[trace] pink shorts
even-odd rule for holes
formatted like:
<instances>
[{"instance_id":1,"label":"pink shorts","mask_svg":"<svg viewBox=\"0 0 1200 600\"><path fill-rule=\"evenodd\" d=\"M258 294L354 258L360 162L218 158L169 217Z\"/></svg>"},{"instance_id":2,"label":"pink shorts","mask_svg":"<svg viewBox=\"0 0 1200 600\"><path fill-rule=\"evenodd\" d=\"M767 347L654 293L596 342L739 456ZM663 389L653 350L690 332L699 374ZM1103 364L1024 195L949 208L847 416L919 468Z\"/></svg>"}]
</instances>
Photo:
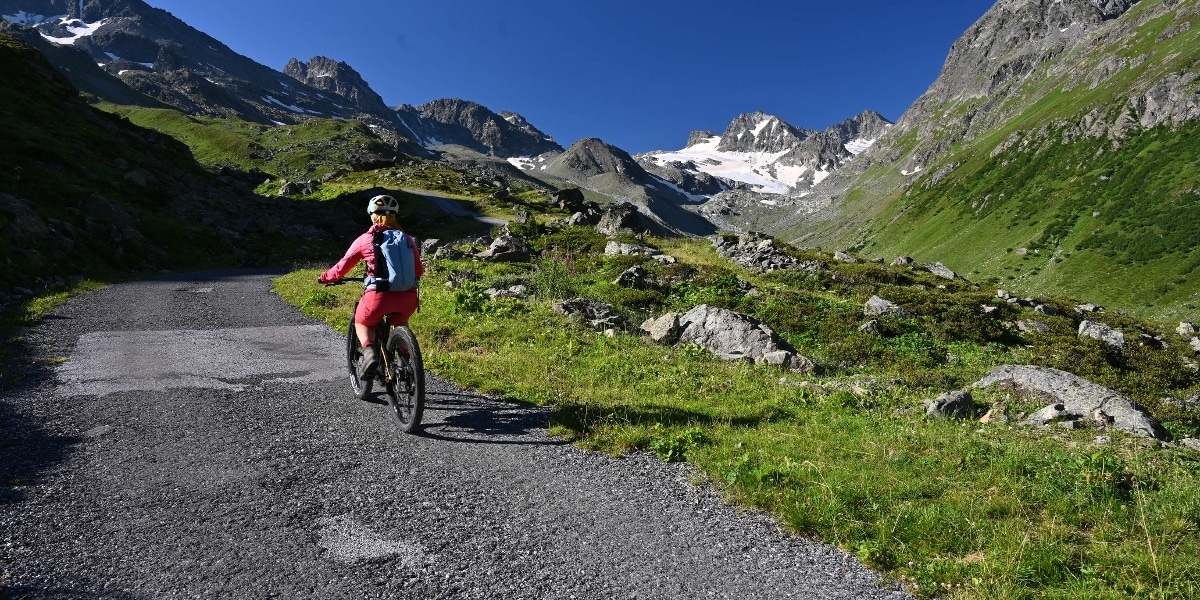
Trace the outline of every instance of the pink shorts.
<instances>
[{"instance_id":1,"label":"pink shorts","mask_svg":"<svg viewBox=\"0 0 1200 600\"><path fill-rule=\"evenodd\" d=\"M409 317L416 311L418 304L418 294L414 290L399 292L376 292L371 290L364 293L359 302L354 317L355 322L371 327L378 325L385 315L391 315L391 321L393 325L400 325L407 324Z\"/></svg>"}]
</instances>

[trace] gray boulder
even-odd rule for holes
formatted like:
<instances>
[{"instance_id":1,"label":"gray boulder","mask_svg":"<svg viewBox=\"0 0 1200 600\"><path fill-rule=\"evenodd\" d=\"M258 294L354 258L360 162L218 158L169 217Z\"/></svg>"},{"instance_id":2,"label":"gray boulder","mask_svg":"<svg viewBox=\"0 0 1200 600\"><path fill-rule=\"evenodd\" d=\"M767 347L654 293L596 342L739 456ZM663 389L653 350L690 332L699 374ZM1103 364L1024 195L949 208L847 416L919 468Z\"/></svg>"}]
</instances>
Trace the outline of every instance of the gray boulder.
<instances>
[{"instance_id":1,"label":"gray boulder","mask_svg":"<svg viewBox=\"0 0 1200 600\"><path fill-rule=\"evenodd\" d=\"M677 344L696 344L727 360L745 360L758 364L776 364L794 371L812 372L816 365L810 360L796 353L795 349L766 325L755 318L725 309L708 305L699 305L679 317L680 332Z\"/></svg>"},{"instance_id":2,"label":"gray boulder","mask_svg":"<svg viewBox=\"0 0 1200 600\"><path fill-rule=\"evenodd\" d=\"M943 394L935 399L923 401L926 411L926 416L930 418L972 418L975 414L976 407L972 396L969 391L954 391Z\"/></svg>"},{"instance_id":3,"label":"gray boulder","mask_svg":"<svg viewBox=\"0 0 1200 600\"><path fill-rule=\"evenodd\" d=\"M958 279L958 275L953 271L940 262L925 264L925 268L930 272L937 276L949 279Z\"/></svg>"},{"instance_id":4,"label":"gray boulder","mask_svg":"<svg viewBox=\"0 0 1200 600\"><path fill-rule=\"evenodd\" d=\"M994 369L973 385L976 389L994 385L1020 392L1050 399L1052 403L1031 415L1024 423L1030 425L1041 425L1056 421L1115 428L1136 435L1165 440L1171 437L1157 420L1142 407L1125 395L1067 372L1047 367L1005 365Z\"/></svg>"},{"instance_id":5,"label":"gray boulder","mask_svg":"<svg viewBox=\"0 0 1200 600\"><path fill-rule=\"evenodd\" d=\"M1078 330L1078 336L1100 340L1118 352L1123 351L1125 343L1124 335L1121 332L1101 323L1085 320L1080 323Z\"/></svg>"},{"instance_id":6,"label":"gray boulder","mask_svg":"<svg viewBox=\"0 0 1200 600\"><path fill-rule=\"evenodd\" d=\"M912 313L900 306L878 296L873 296L864 304L864 315L870 317L878 316L886 314L893 314L899 317L907 317Z\"/></svg>"},{"instance_id":7,"label":"gray boulder","mask_svg":"<svg viewBox=\"0 0 1200 600\"><path fill-rule=\"evenodd\" d=\"M667 313L659 317L648 319L641 324L640 328L647 333L650 338L657 343L668 345L673 345L678 341L681 330L681 327L678 313Z\"/></svg>"},{"instance_id":8,"label":"gray boulder","mask_svg":"<svg viewBox=\"0 0 1200 600\"><path fill-rule=\"evenodd\" d=\"M506 234L495 239L485 251L475 254L476 258L489 262L524 262L530 260L530 251L525 241L517 236Z\"/></svg>"},{"instance_id":9,"label":"gray boulder","mask_svg":"<svg viewBox=\"0 0 1200 600\"><path fill-rule=\"evenodd\" d=\"M608 237L614 237L624 233L641 233L647 229L635 205L627 202L621 202L608 207L604 212L595 228L597 232Z\"/></svg>"}]
</instances>

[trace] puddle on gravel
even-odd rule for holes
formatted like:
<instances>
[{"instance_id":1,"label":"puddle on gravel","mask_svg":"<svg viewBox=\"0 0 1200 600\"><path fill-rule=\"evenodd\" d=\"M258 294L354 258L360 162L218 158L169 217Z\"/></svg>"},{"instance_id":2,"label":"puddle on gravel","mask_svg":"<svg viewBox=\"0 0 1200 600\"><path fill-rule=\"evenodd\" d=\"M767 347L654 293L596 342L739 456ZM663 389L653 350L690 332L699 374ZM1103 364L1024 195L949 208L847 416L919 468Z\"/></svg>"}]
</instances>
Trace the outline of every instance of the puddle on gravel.
<instances>
[{"instance_id":1,"label":"puddle on gravel","mask_svg":"<svg viewBox=\"0 0 1200 600\"><path fill-rule=\"evenodd\" d=\"M258 384L298 383L340 379L345 375L344 340L324 325L235 328L207 330L111 331L82 334L69 360L55 368L60 383L55 392L60 397L104 394L128 391L158 391L175 388L201 388L240 391Z\"/></svg>"},{"instance_id":2,"label":"puddle on gravel","mask_svg":"<svg viewBox=\"0 0 1200 600\"><path fill-rule=\"evenodd\" d=\"M385 558L399 558L402 566L412 568L418 567L425 562L425 553L420 546L406 542L386 538L349 518L342 516L321 519L318 523L320 527L317 539L318 545L328 551L335 558L344 562L349 562Z\"/></svg>"}]
</instances>

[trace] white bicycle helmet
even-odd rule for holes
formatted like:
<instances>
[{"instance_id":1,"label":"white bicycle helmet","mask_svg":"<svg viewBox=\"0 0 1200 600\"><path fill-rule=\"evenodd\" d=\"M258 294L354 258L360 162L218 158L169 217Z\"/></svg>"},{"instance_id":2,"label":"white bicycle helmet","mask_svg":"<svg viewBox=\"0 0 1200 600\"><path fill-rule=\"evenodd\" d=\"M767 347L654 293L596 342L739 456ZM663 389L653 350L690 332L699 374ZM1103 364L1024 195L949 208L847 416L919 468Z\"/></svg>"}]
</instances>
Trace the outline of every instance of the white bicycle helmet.
<instances>
[{"instance_id":1,"label":"white bicycle helmet","mask_svg":"<svg viewBox=\"0 0 1200 600\"><path fill-rule=\"evenodd\" d=\"M370 199L367 210L368 214L383 213L390 213L394 214L398 213L399 206L396 199L389 195L377 195Z\"/></svg>"}]
</instances>

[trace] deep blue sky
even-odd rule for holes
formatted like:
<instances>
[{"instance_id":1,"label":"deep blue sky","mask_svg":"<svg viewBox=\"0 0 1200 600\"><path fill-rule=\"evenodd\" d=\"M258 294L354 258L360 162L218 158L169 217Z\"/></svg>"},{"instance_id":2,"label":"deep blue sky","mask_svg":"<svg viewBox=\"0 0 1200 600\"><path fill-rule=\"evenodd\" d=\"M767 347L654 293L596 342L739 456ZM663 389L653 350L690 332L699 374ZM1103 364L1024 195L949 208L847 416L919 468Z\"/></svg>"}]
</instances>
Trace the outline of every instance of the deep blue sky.
<instances>
[{"instance_id":1,"label":"deep blue sky","mask_svg":"<svg viewBox=\"0 0 1200 600\"><path fill-rule=\"evenodd\" d=\"M258 62L279 70L293 57L305 61L319 55L348 63L391 105L415 104L451 97L478 102L495 111L518 112L565 147L583 137L598 137L631 153L682 148L692 130L707 129L720 133L739 114L762 110L804 129L823 129L870 108L894 122L936 78L952 43L992 6L995 0L690 0L513 0L506 2L475 0L147 0Z\"/></svg>"}]
</instances>

